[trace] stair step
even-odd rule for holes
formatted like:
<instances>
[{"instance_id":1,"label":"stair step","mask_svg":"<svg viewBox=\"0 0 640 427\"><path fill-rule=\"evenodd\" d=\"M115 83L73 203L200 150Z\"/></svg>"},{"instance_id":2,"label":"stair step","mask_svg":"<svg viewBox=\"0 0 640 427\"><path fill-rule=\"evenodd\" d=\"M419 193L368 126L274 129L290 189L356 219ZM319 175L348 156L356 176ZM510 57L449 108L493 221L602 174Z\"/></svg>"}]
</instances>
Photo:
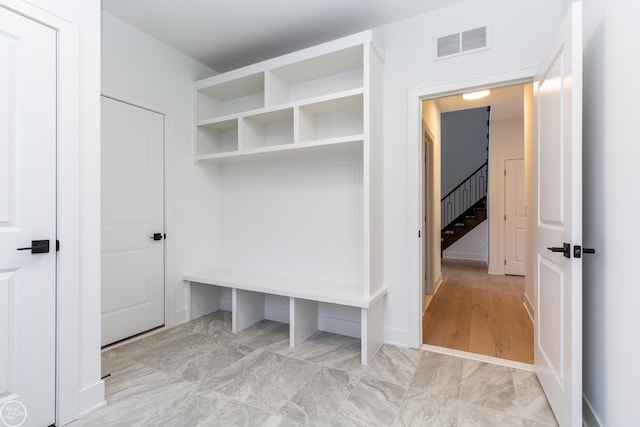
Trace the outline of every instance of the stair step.
<instances>
[{"instance_id":1,"label":"stair step","mask_svg":"<svg viewBox=\"0 0 640 427\"><path fill-rule=\"evenodd\" d=\"M451 230L446 230L442 232L445 235L451 235L455 234L455 231Z\"/></svg>"},{"instance_id":2,"label":"stair step","mask_svg":"<svg viewBox=\"0 0 640 427\"><path fill-rule=\"evenodd\" d=\"M464 227L467 225L464 223L455 223L454 226L459 227Z\"/></svg>"}]
</instances>

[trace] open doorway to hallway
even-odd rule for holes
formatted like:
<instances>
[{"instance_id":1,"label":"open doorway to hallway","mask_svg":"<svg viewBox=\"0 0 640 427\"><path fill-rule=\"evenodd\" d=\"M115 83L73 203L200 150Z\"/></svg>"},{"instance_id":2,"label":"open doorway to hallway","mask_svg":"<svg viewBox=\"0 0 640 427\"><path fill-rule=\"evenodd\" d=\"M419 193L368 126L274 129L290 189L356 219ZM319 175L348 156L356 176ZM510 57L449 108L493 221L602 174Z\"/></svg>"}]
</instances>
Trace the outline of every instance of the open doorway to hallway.
<instances>
[{"instance_id":1,"label":"open doorway to hallway","mask_svg":"<svg viewBox=\"0 0 640 427\"><path fill-rule=\"evenodd\" d=\"M423 101L423 134L430 136L431 149L425 142L424 186L423 203L425 215L425 228L424 253L425 277L422 334L424 344L533 364L533 324L526 307L529 299L525 290L525 260L527 229L526 186L533 184L525 179L525 100L530 101L531 84L495 88L487 98L466 102L459 94ZM489 131L477 136L477 141L486 148L470 146L452 149L446 135L465 132L451 132L452 125L445 123L445 116L466 116L459 111L472 112L490 111L489 119L484 124ZM449 216L451 201L440 198L458 186L462 198L471 206ZM451 245L451 230L463 228L465 221L477 226ZM460 183L452 182L451 168L456 168ZM457 151L463 158L451 160L451 153ZM452 127L459 131L465 124L458 121ZM473 152L486 150L484 158ZM469 184L461 182L477 175ZM477 190L485 184L484 193ZM475 161L468 161L473 154Z\"/></svg>"}]
</instances>

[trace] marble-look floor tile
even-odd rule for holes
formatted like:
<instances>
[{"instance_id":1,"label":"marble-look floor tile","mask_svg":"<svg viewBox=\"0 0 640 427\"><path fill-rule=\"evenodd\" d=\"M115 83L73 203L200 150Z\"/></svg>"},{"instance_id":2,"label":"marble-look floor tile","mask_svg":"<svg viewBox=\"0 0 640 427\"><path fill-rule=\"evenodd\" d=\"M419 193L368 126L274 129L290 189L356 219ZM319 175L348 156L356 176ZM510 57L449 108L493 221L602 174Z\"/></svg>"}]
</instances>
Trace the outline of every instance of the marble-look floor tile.
<instances>
[{"instance_id":1,"label":"marble-look floor tile","mask_svg":"<svg viewBox=\"0 0 640 427\"><path fill-rule=\"evenodd\" d=\"M308 427L322 427L319 423L317 426L313 424L305 424L299 423L277 414L273 414L261 427L303 427L301 426Z\"/></svg>"},{"instance_id":2,"label":"marble-look floor tile","mask_svg":"<svg viewBox=\"0 0 640 427\"><path fill-rule=\"evenodd\" d=\"M417 365L420 360L422 352L414 349L385 345L382 348L364 372L367 375L380 380L400 385L404 387L408 387L413 379Z\"/></svg>"},{"instance_id":3,"label":"marble-look floor tile","mask_svg":"<svg viewBox=\"0 0 640 427\"><path fill-rule=\"evenodd\" d=\"M362 378L347 400L341 407L331 423L334 426L387 426L392 425L398 414L401 406L406 389L397 385L383 382L366 377Z\"/></svg>"},{"instance_id":4,"label":"marble-look floor tile","mask_svg":"<svg viewBox=\"0 0 640 427\"><path fill-rule=\"evenodd\" d=\"M183 363L172 373L190 382L199 383L215 382L214 378L217 374L256 350L251 347L237 344L233 343L225 343L210 351L198 356L185 359Z\"/></svg>"},{"instance_id":5,"label":"marble-look floor tile","mask_svg":"<svg viewBox=\"0 0 640 427\"><path fill-rule=\"evenodd\" d=\"M352 374L357 374L362 373L365 368L361 363L361 343L360 339L349 337L342 337L344 343L333 351L326 351L322 354L318 354L314 356L310 357L304 360L325 366L346 371Z\"/></svg>"},{"instance_id":6,"label":"marble-look floor tile","mask_svg":"<svg viewBox=\"0 0 640 427\"><path fill-rule=\"evenodd\" d=\"M414 389L418 389L439 395L456 399L460 397L460 390L462 377L463 363L464 359L446 355L424 351L416 367L415 372L409 387Z\"/></svg>"},{"instance_id":7,"label":"marble-look floor tile","mask_svg":"<svg viewBox=\"0 0 640 427\"><path fill-rule=\"evenodd\" d=\"M180 369L186 360L216 349L223 345L227 345L224 341L216 339L206 335L186 331L181 337L175 336L170 342L166 342L161 346L155 346L152 350L145 354L137 354L134 360L167 373L173 373Z\"/></svg>"},{"instance_id":8,"label":"marble-look floor tile","mask_svg":"<svg viewBox=\"0 0 640 427\"><path fill-rule=\"evenodd\" d=\"M457 400L438 395L431 394L420 390L409 389L405 394L399 414L394 425L395 427L424 426L453 427L457 426L458 411Z\"/></svg>"},{"instance_id":9,"label":"marble-look floor tile","mask_svg":"<svg viewBox=\"0 0 640 427\"><path fill-rule=\"evenodd\" d=\"M529 420L541 423L544 425L556 426L557 422L535 373L518 370L513 370L512 374L515 388L516 402L519 408L521 417Z\"/></svg>"},{"instance_id":10,"label":"marble-look floor tile","mask_svg":"<svg viewBox=\"0 0 640 427\"><path fill-rule=\"evenodd\" d=\"M289 326L288 324L267 320L263 320L239 332L236 336L235 341L236 343L255 347L261 347L277 345L279 343L289 345Z\"/></svg>"},{"instance_id":11,"label":"marble-look floor tile","mask_svg":"<svg viewBox=\"0 0 640 427\"><path fill-rule=\"evenodd\" d=\"M196 426L228 403L230 399L213 391L203 388L197 388L185 394L174 394L174 400L159 409L150 417L145 419L141 424L146 427L154 427L158 426L169 427L173 427Z\"/></svg>"},{"instance_id":12,"label":"marble-look floor tile","mask_svg":"<svg viewBox=\"0 0 640 427\"><path fill-rule=\"evenodd\" d=\"M112 391L107 400L107 406L84 417L79 421L78 426L94 426L98 425L111 426L138 426L145 425L145 422L157 414L158 410L170 405L174 402L176 398L193 392L196 388L193 384L177 379L158 371L142 366L138 375L132 376L118 385L116 391Z\"/></svg>"},{"instance_id":13,"label":"marble-look floor tile","mask_svg":"<svg viewBox=\"0 0 640 427\"><path fill-rule=\"evenodd\" d=\"M231 400L219 410L204 420L197 424L197 427L249 427L262 426L272 415L264 411L235 400Z\"/></svg>"},{"instance_id":14,"label":"marble-look floor tile","mask_svg":"<svg viewBox=\"0 0 640 427\"><path fill-rule=\"evenodd\" d=\"M523 420L519 417L485 408L469 404L460 404L458 411L458 427L494 427L498 426L503 427L524 427Z\"/></svg>"},{"instance_id":15,"label":"marble-look floor tile","mask_svg":"<svg viewBox=\"0 0 640 427\"><path fill-rule=\"evenodd\" d=\"M516 399L515 389L511 372L511 368L487 363L470 360L465 360L463 370L463 375L461 385L460 400L469 403L520 417L520 411Z\"/></svg>"},{"instance_id":16,"label":"marble-look floor tile","mask_svg":"<svg viewBox=\"0 0 640 427\"><path fill-rule=\"evenodd\" d=\"M232 332L232 316L231 312L220 310L193 320L183 325L183 327L195 332L210 336L214 338L227 340L228 341L233 341L237 337Z\"/></svg>"},{"instance_id":17,"label":"marble-look floor tile","mask_svg":"<svg viewBox=\"0 0 640 427\"><path fill-rule=\"evenodd\" d=\"M210 380L209 384L215 386L215 390L225 395L258 408L271 412L277 411L315 374L319 367L313 364L266 351L258 350L248 355L220 372Z\"/></svg>"},{"instance_id":18,"label":"marble-look floor tile","mask_svg":"<svg viewBox=\"0 0 640 427\"><path fill-rule=\"evenodd\" d=\"M339 407L351 393L360 378L350 375L344 371L323 367L279 410L280 414L294 421L305 424L314 423L321 425L327 425L337 412Z\"/></svg>"},{"instance_id":19,"label":"marble-look floor tile","mask_svg":"<svg viewBox=\"0 0 640 427\"><path fill-rule=\"evenodd\" d=\"M526 419L523 418L523 423L524 427L557 427L557 423L552 424L542 423L537 421Z\"/></svg>"}]
</instances>

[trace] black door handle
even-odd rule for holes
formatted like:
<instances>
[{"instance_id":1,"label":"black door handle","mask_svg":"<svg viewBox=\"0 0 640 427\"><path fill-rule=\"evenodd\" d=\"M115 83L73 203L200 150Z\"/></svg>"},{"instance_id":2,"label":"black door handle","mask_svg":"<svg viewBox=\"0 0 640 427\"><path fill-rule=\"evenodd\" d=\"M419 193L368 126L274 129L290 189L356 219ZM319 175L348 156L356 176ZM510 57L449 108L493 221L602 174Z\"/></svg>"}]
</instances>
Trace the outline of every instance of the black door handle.
<instances>
[{"instance_id":1,"label":"black door handle","mask_svg":"<svg viewBox=\"0 0 640 427\"><path fill-rule=\"evenodd\" d=\"M49 240L32 240L31 247L18 248L16 249L20 251L25 250L31 250L32 255L33 254L46 253L50 253L49 244Z\"/></svg>"},{"instance_id":2,"label":"black door handle","mask_svg":"<svg viewBox=\"0 0 640 427\"><path fill-rule=\"evenodd\" d=\"M577 246L574 246L574 257L577 258L581 258L582 253L583 254L595 254L595 249L591 248L583 248L579 245L575 245Z\"/></svg>"},{"instance_id":3,"label":"black door handle","mask_svg":"<svg viewBox=\"0 0 640 427\"><path fill-rule=\"evenodd\" d=\"M163 234L161 233L154 233L152 237L151 235L149 238L155 240L153 241L157 241L162 240L163 236Z\"/></svg>"},{"instance_id":4,"label":"black door handle","mask_svg":"<svg viewBox=\"0 0 640 427\"><path fill-rule=\"evenodd\" d=\"M564 253L563 254L564 257L569 258L571 257L571 245L568 243L563 243L563 247L547 247L549 248L546 248L552 252Z\"/></svg>"}]
</instances>

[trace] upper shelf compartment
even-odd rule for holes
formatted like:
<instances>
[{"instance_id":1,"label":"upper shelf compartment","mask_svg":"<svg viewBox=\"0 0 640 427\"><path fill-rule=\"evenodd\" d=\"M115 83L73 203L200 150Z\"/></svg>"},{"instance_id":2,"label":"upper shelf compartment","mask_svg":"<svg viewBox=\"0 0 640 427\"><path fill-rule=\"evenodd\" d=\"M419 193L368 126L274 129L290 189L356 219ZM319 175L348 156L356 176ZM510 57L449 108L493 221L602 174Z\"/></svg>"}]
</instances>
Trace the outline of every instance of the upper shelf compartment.
<instances>
[{"instance_id":1,"label":"upper shelf compartment","mask_svg":"<svg viewBox=\"0 0 640 427\"><path fill-rule=\"evenodd\" d=\"M363 87L363 67L364 61L363 44L357 45L271 69L267 75L267 86L266 93L268 106L275 106L331 93L354 89Z\"/></svg>"},{"instance_id":2,"label":"upper shelf compartment","mask_svg":"<svg viewBox=\"0 0 640 427\"><path fill-rule=\"evenodd\" d=\"M263 108L266 105L264 101L265 97L264 72L261 72L226 81L211 85L205 85L201 87L196 87L197 95L197 104L198 120L204 120L251 110Z\"/></svg>"}]
</instances>

